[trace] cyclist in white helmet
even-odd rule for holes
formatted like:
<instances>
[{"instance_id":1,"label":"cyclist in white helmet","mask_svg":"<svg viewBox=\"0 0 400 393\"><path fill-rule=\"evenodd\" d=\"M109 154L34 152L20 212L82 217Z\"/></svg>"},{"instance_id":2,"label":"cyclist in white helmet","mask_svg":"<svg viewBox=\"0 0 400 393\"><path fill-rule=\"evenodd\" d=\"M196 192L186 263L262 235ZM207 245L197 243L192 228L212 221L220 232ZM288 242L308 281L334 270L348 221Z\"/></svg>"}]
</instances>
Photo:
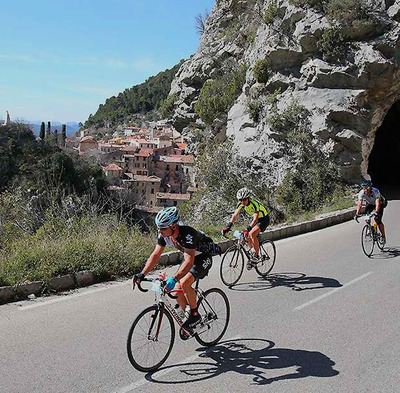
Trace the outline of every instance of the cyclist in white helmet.
<instances>
[{"instance_id":1,"label":"cyclist in white helmet","mask_svg":"<svg viewBox=\"0 0 400 393\"><path fill-rule=\"evenodd\" d=\"M249 248L254 247L252 262L260 262L259 251L259 245L258 234L265 231L270 222L269 211L264 205L250 195L251 191L245 187L238 190L236 196L239 201L237 207L228 224L221 230L224 234L230 231L231 228L237 219L241 211L243 210L251 216L252 220L246 229L243 233L248 240Z\"/></svg>"},{"instance_id":2,"label":"cyclist in white helmet","mask_svg":"<svg viewBox=\"0 0 400 393\"><path fill-rule=\"evenodd\" d=\"M209 246L212 242L211 238L191 227L179 223L180 217L176 207L167 207L160 211L154 219L158 229L158 241L154 250L148 259L142 271L134 276L133 281L138 284L155 266L158 262L166 246L176 248L183 252L184 258L178 270L173 277L169 277L166 281L166 287L169 291L175 288L182 289L185 293L179 292L175 293L178 297L177 302L184 311L188 303L191 310L190 316L182 326L186 329L191 329L195 327L201 319L197 309L197 297L192 285L196 279L201 279L207 276L212 264L212 255L209 251Z\"/></svg>"},{"instance_id":3,"label":"cyclist in white helmet","mask_svg":"<svg viewBox=\"0 0 400 393\"><path fill-rule=\"evenodd\" d=\"M375 210L376 214L374 218L382 235L381 240L382 245L386 245L386 240L385 227L382 220L384 209L387 205L387 201L386 200L377 188L372 187L372 182L368 179L363 179L361 183L362 190L358 194L358 201L356 214L355 217L356 220L359 216L362 208L365 207L365 214L370 214Z\"/></svg>"}]
</instances>

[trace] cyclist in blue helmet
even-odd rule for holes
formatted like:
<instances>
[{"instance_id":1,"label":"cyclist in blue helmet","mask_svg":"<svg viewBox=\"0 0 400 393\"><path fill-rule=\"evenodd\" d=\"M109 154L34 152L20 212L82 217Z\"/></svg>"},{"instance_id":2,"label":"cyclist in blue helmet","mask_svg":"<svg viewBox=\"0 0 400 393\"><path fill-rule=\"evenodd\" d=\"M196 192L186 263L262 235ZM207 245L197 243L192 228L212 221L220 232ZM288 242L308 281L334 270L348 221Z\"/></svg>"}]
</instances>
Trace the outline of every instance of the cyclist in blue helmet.
<instances>
[{"instance_id":1,"label":"cyclist in blue helmet","mask_svg":"<svg viewBox=\"0 0 400 393\"><path fill-rule=\"evenodd\" d=\"M362 190L358 194L358 201L356 214L355 217L356 220L359 216L362 208L365 207L365 214L370 214L375 210L376 214L374 218L382 235L381 237L381 241L384 246L386 244L385 227L382 221L383 213L385 208L387 204L386 200L377 188L372 187L372 182L368 179L363 179L361 183Z\"/></svg>"},{"instance_id":2,"label":"cyclist in blue helmet","mask_svg":"<svg viewBox=\"0 0 400 393\"><path fill-rule=\"evenodd\" d=\"M211 238L191 227L183 225L180 221L179 213L176 207L168 207L161 210L156 216L155 221L158 231L158 241L154 250L148 259L142 271L134 276L133 280L137 283L141 281L155 266L158 262L166 246L170 247L174 247L183 252L184 258L175 275L166 280L166 285L167 289L171 290L175 288L184 290L175 294L178 296L177 302L184 311L187 304L190 306L191 312L188 318L182 326L186 329L191 329L195 327L201 319L197 309L197 297L192 285L196 279L201 279L207 276L212 264L212 255L209 251L209 245L213 243Z\"/></svg>"}]
</instances>

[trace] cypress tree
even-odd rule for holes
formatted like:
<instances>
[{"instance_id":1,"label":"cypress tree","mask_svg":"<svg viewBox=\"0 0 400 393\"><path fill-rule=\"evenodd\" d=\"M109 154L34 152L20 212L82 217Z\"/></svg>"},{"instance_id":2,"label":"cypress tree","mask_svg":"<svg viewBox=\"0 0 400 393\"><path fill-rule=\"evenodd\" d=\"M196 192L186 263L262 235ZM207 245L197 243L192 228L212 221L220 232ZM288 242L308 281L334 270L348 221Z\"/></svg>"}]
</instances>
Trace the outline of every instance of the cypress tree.
<instances>
[{"instance_id":1,"label":"cypress tree","mask_svg":"<svg viewBox=\"0 0 400 393\"><path fill-rule=\"evenodd\" d=\"M50 136L51 134L51 122L48 122L47 125L47 129L46 136Z\"/></svg>"},{"instance_id":2,"label":"cypress tree","mask_svg":"<svg viewBox=\"0 0 400 393\"><path fill-rule=\"evenodd\" d=\"M42 122L40 128L40 132L39 136L41 140L44 140L45 138L45 124L46 123Z\"/></svg>"},{"instance_id":3,"label":"cypress tree","mask_svg":"<svg viewBox=\"0 0 400 393\"><path fill-rule=\"evenodd\" d=\"M62 126L62 144L63 148L65 146L66 134L66 126L64 123Z\"/></svg>"}]
</instances>

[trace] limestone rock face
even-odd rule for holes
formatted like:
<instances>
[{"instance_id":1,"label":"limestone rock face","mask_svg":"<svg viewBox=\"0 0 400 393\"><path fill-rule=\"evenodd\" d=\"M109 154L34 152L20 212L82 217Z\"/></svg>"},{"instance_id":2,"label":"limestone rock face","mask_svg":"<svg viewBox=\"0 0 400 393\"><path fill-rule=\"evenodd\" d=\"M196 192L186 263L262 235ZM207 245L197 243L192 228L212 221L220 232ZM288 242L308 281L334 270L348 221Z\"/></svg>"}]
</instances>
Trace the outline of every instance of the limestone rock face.
<instances>
[{"instance_id":1,"label":"limestone rock face","mask_svg":"<svg viewBox=\"0 0 400 393\"><path fill-rule=\"evenodd\" d=\"M340 166L343 176L350 180L354 180L367 171L369 157L376 133L391 106L400 99L400 69L399 65L400 31L400 4L390 0L370 0L366 2L373 23L354 24L345 29L346 45L339 60L327 60L318 44L326 31L332 27L332 23L320 10L310 7L300 8L288 0L217 0L215 6L207 20L205 30L197 52L181 66L172 83L170 93L178 96L173 121L176 128L184 133L188 126L199 120L194 110L194 105L204 83L243 64L247 66L246 81L241 94L217 128L226 136L233 136L241 155L253 158L254 167L270 174L274 172L272 181L279 182L289 165L282 151L282 136L273 131L268 120L270 113L265 97L275 92L278 109L283 112L290 102L296 101L309 111L313 135L323 143L323 147ZM256 62L267 58L271 73L266 83L258 83L252 73ZM261 107L257 121L250 117L248 107L250 101L257 101ZM266 24L265 15L273 5L274 19Z\"/></svg>"}]
</instances>

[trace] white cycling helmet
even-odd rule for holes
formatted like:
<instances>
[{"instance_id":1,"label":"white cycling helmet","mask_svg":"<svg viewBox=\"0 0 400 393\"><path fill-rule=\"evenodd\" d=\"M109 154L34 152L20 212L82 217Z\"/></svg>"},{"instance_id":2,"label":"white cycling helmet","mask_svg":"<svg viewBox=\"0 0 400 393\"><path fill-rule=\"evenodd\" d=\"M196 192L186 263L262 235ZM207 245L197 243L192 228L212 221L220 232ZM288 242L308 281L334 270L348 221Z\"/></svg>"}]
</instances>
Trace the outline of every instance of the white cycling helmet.
<instances>
[{"instance_id":1,"label":"white cycling helmet","mask_svg":"<svg viewBox=\"0 0 400 393\"><path fill-rule=\"evenodd\" d=\"M248 198L250 195L250 191L247 187L243 187L237 191L236 197L238 200L242 200Z\"/></svg>"},{"instance_id":2,"label":"white cycling helmet","mask_svg":"<svg viewBox=\"0 0 400 393\"><path fill-rule=\"evenodd\" d=\"M170 226L179 221L180 217L178 211L176 207L168 207L163 209L156 215L155 222L158 228L166 228Z\"/></svg>"}]
</instances>

